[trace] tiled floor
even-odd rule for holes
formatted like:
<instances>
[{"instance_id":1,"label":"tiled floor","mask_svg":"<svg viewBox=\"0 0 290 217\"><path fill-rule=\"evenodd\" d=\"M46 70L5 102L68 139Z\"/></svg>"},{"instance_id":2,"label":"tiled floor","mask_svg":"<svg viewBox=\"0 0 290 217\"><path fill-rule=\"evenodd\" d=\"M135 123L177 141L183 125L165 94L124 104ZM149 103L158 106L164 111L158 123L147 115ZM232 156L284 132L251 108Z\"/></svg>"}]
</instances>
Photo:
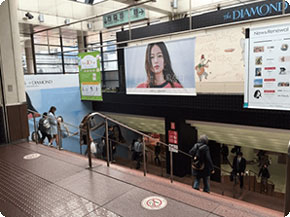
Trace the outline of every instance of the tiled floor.
<instances>
[{"instance_id":1,"label":"tiled floor","mask_svg":"<svg viewBox=\"0 0 290 217\"><path fill-rule=\"evenodd\" d=\"M93 159L93 169L87 169L87 159L79 155L35 144L24 143L15 145L0 146L0 210L6 217L46 216L100 216L121 217L166 216L171 217L180 216L231 216L263 217L278 216L283 216L282 213L212 193L208 194L194 190L190 186L176 182L171 185L170 180L148 174L145 178L142 171L131 170L117 165L106 166L106 162ZM168 203L164 209L152 211L144 209L140 203L145 197L157 195L164 197ZM40 153L41 157L31 160L23 160L24 156L32 153Z\"/></svg>"}]
</instances>

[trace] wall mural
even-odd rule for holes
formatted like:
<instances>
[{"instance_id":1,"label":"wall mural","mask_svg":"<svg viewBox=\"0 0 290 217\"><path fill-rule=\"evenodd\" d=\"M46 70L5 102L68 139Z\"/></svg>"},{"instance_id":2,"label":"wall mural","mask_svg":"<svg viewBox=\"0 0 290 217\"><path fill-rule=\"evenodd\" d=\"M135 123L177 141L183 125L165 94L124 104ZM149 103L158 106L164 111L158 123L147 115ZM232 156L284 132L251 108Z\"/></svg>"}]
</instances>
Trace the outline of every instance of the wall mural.
<instances>
[{"instance_id":1,"label":"wall mural","mask_svg":"<svg viewBox=\"0 0 290 217\"><path fill-rule=\"evenodd\" d=\"M198 63L195 67L195 72L197 77L196 82L244 82L244 46L245 30L240 26L238 27L225 28L221 29L209 30L206 34L196 37L196 49L195 62Z\"/></svg>"}]
</instances>

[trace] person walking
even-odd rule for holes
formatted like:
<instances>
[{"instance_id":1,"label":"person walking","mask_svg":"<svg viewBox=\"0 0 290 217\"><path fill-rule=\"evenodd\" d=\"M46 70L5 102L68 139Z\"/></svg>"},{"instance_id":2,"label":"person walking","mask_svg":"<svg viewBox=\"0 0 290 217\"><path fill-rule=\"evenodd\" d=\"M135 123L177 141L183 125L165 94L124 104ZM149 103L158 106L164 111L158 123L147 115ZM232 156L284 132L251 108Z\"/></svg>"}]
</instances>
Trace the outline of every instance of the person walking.
<instances>
[{"instance_id":1,"label":"person walking","mask_svg":"<svg viewBox=\"0 0 290 217\"><path fill-rule=\"evenodd\" d=\"M242 152L238 152L233 161L233 169L232 174L234 177L237 176L239 177L240 185L240 189L243 189L244 177L246 166L246 161L244 157L243 159L243 154Z\"/></svg>"},{"instance_id":2,"label":"person walking","mask_svg":"<svg viewBox=\"0 0 290 217\"><path fill-rule=\"evenodd\" d=\"M57 127L58 123L57 119L55 115L56 108L55 106L51 106L50 110L49 111L47 116L49 121L50 126L49 133L51 136L51 138L49 142L49 146L53 147L53 140L56 140L56 145L58 145L58 132Z\"/></svg>"},{"instance_id":3,"label":"person walking","mask_svg":"<svg viewBox=\"0 0 290 217\"><path fill-rule=\"evenodd\" d=\"M136 158L135 158L137 162L136 167L136 169L139 169L140 168L143 154L143 146L142 139L140 136L137 141L134 144L134 150Z\"/></svg>"},{"instance_id":4,"label":"person walking","mask_svg":"<svg viewBox=\"0 0 290 217\"><path fill-rule=\"evenodd\" d=\"M261 175L261 192L263 192L267 193L268 187L268 179L270 178L270 174L268 169L268 165L269 164L265 163L264 164L260 169L258 176L260 177Z\"/></svg>"},{"instance_id":5,"label":"person walking","mask_svg":"<svg viewBox=\"0 0 290 217\"><path fill-rule=\"evenodd\" d=\"M46 137L48 140L49 143L51 139L51 136L49 132L50 128L49 120L48 120L47 116L47 112L44 112L41 119L40 119L38 124L38 128L41 133L42 137L40 138L40 142L42 145Z\"/></svg>"},{"instance_id":6,"label":"person walking","mask_svg":"<svg viewBox=\"0 0 290 217\"><path fill-rule=\"evenodd\" d=\"M203 191L209 193L210 191L210 184L209 179L210 175L214 173L214 168L210 154L208 144L208 137L205 135L201 135L198 141L189 152L192 156L193 160L192 161L192 173L195 178L193 185L193 189L199 190L200 180L201 179L203 179Z\"/></svg>"}]
</instances>

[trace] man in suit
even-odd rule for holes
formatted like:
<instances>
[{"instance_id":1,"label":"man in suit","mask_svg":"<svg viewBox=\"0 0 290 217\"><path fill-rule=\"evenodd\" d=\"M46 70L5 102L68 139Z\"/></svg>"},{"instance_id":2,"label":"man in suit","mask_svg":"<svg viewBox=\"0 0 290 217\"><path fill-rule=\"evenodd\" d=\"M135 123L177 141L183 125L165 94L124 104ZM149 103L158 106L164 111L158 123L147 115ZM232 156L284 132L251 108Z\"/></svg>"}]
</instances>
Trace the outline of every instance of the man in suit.
<instances>
[{"instance_id":1,"label":"man in suit","mask_svg":"<svg viewBox=\"0 0 290 217\"><path fill-rule=\"evenodd\" d=\"M243 181L245 180L243 180L245 172L246 166L246 161L244 157L243 159L243 154L242 152L238 152L233 161L233 170L232 172L233 176L239 176L240 186L241 190L243 187Z\"/></svg>"}]
</instances>

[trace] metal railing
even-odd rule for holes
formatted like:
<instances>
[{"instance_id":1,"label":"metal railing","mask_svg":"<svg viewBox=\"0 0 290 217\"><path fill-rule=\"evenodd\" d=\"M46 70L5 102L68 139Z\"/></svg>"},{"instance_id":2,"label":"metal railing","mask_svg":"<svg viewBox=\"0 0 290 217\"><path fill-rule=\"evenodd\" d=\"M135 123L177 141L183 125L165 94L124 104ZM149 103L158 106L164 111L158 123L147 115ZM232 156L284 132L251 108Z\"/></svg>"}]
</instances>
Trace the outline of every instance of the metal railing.
<instances>
[{"instance_id":1,"label":"metal railing","mask_svg":"<svg viewBox=\"0 0 290 217\"><path fill-rule=\"evenodd\" d=\"M144 177L147 173L147 168L146 151L153 152L146 148L145 137L151 139L155 139L148 135L130 127L124 124L109 117L98 112L94 112L89 114L84 117L82 123L84 125L76 126L66 122L63 122L67 125L75 128L80 131L85 130L86 132L87 141L90 141L91 141L91 134L97 135L99 137L106 140L106 154L107 154L106 158L108 168L110 165L110 159L112 159L112 142L122 145L127 148L131 151L128 145L122 143L122 142L109 138L108 134L109 128L109 121L133 132L143 137L143 142L142 140L143 148L143 157ZM158 141L159 144L171 149L176 150L183 155L187 157L192 158L190 154L183 151L177 149L161 141ZM93 127L90 126L90 121L95 115L104 119L103 122ZM170 151L170 180L173 184L173 160L172 151ZM36 121L36 117L38 113L30 110L27 111L33 115L34 131L38 132L37 122ZM88 142L87 147L89 167L92 168L92 163L91 150L90 143ZM249 191L251 187L251 183L250 177L252 173L257 180L258 174L252 170L248 170L248 177ZM105 136L100 135L92 131L104 126L105 124ZM221 185L222 189L221 194L224 195L225 191L225 176L221 174ZM222 172L229 175L233 173L214 165L214 169ZM235 194L235 189L236 184L234 182L233 187L233 198ZM39 140L37 132L35 135L36 137L35 142L38 143ZM78 135L79 132L74 133L70 132L70 136ZM256 190L256 179L254 182L254 193ZM80 138L80 149L83 144L81 142L82 138ZM273 184L273 181L268 180L269 184ZM57 145L60 150L62 148L60 144ZM58 134L60 131L59 126L58 128ZM290 152L290 144L289 146L289 154ZM163 170L162 166L160 170Z\"/></svg>"},{"instance_id":2,"label":"metal railing","mask_svg":"<svg viewBox=\"0 0 290 217\"><path fill-rule=\"evenodd\" d=\"M82 121L85 126L86 124L87 134L87 141L90 141L91 136L90 125L90 121L92 117L97 116L103 118L105 121L106 136L107 156L107 164L108 168L110 166L109 157L109 152L110 146L109 148L108 128L108 121L109 121L125 128L133 132L134 132L143 137L143 157L144 175L145 177L147 172L146 157L146 150L145 137L149 138L150 139L154 139L154 138L148 135L130 127L107 116L102 114L98 112L94 112L89 114L88 114ZM174 150L178 150L178 152L188 157L192 158L192 156L191 155L187 153L177 149L161 141L158 141L158 143L164 146L169 148L169 147ZM171 184L173 181L173 158L172 151L170 151L170 176ZM88 156L89 166L91 169L92 165L91 152L89 145L88 148Z\"/></svg>"},{"instance_id":3,"label":"metal railing","mask_svg":"<svg viewBox=\"0 0 290 217\"><path fill-rule=\"evenodd\" d=\"M154 138L148 135L130 127L124 124L109 117L98 112L94 112L87 115L83 120L84 124L88 127L85 128L88 130L87 135L87 139L92 136L91 135L91 130L89 126L90 125L90 121L92 117L96 116L100 117L104 119L105 129L106 129L105 133L105 137L101 136L102 139L103 137L106 141L107 151L107 166L110 166L109 153L110 146L112 141L120 144L122 144L117 141L116 141L109 139L108 134L108 121L109 121L122 127L138 134L139 135L143 136L143 160L144 172L144 176L146 176L147 170L147 166L146 155L145 151L148 150L145 143L144 138L145 137L152 139L154 139ZM158 141L159 144L171 149L176 150L183 155L187 157L192 158L192 155L183 151L177 149L161 141ZM171 184L173 181L173 160L172 151L169 152L170 156L170 178ZM92 165L91 152L89 145L88 148L88 156L89 166L91 169ZM224 195L225 189L224 182L225 184L224 177L225 176L221 176L222 194L223 195ZM228 171L216 166L213 167L216 169L222 171L227 174L231 174L232 173Z\"/></svg>"}]
</instances>

